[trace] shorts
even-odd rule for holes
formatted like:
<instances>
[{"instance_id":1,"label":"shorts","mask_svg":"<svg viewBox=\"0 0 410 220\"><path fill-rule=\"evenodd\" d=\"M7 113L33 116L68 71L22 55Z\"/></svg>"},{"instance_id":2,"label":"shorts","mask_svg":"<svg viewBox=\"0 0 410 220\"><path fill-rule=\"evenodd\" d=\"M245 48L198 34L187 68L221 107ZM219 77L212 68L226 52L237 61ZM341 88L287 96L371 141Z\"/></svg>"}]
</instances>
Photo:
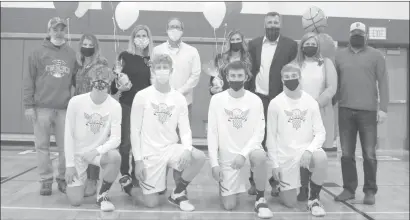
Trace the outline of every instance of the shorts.
<instances>
[{"instance_id":1,"label":"shorts","mask_svg":"<svg viewBox=\"0 0 410 220\"><path fill-rule=\"evenodd\" d=\"M249 170L244 168L246 164L249 165L251 164L249 159L249 155L247 155L245 159L245 165L239 170L231 169L230 164L226 164L220 163L221 171L223 175L223 180L219 184L219 189L222 196L228 196L232 195L246 192L246 184L248 180L249 176ZM263 149L259 147L260 148L255 148L254 151L258 149L263 150Z\"/></svg>"},{"instance_id":2,"label":"shorts","mask_svg":"<svg viewBox=\"0 0 410 220\"><path fill-rule=\"evenodd\" d=\"M88 165L90 164L101 167L100 166L100 162L101 162L102 155L98 155L90 163L82 159L83 158L79 156L75 156L74 159L75 167L77 171L78 177L74 177L72 183L67 185L69 187L73 187L80 186L84 185L87 179L87 173Z\"/></svg>"},{"instance_id":3,"label":"shorts","mask_svg":"<svg viewBox=\"0 0 410 220\"><path fill-rule=\"evenodd\" d=\"M146 174L145 181L140 181L140 184L143 194L151 194L160 192L166 189L166 177L167 167L170 167L176 170L181 171L179 167L179 162L181 157L183 153L186 149L183 145L179 144L174 144L166 147L164 151L157 155L143 157L144 166Z\"/></svg>"},{"instance_id":4,"label":"shorts","mask_svg":"<svg viewBox=\"0 0 410 220\"><path fill-rule=\"evenodd\" d=\"M280 184L279 182L280 191L285 191L295 189L301 187L300 178L300 160L302 155L295 157L295 159L289 160L282 164L280 164L281 169L280 178ZM309 170L312 171L313 167L314 169L313 157L309 166ZM322 147L316 151L323 151Z\"/></svg>"}]
</instances>

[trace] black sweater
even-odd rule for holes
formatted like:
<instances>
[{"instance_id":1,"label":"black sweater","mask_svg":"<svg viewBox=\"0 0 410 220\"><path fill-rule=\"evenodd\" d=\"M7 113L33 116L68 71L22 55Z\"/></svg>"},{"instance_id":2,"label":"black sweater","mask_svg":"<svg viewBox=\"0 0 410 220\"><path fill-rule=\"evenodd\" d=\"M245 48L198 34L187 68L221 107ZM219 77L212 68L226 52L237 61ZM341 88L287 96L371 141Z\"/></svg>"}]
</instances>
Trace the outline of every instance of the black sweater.
<instances>
[{"instance_id":1,"label":"black sweater","mask_svg":"<svg viewBox=\"0 0 410 220\"><path fill-rule=\"evenodd\" d=\"M118 60L122 59L123 65L122 72L128 76L132 84L132 88L128 91L122 92L119 102L126 105L131 107L135 94L151 85L150 78L151 75L149 66L147 65L150 57L142 57L138 55L133 55L125 51L119 55ZM117 90L116 85L114 81L111 86L111 90L112 94L117 93L118 89Z\"/></svg>"}]
</instances>

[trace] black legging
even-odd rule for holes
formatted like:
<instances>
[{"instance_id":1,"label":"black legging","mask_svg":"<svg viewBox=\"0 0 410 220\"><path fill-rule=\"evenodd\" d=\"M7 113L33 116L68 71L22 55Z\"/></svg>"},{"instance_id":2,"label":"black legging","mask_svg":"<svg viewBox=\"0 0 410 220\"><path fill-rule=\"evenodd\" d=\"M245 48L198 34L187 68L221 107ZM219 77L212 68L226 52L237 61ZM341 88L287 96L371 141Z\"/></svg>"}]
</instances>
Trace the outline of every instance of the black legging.
<instances>
[{"instance_id":1,"label":"black legging","mask_svg":"<svg viewBox=\"0 0 410 220\"><path fill-rule=\"evenodd\" d=\"M125 104L121 104L122 108L122 115L121 136L121 143L119 147L119 152L121 156L121 164L120 171L121 175L128 175L132 177L135 175L135 162L133 158L132 159L132 173L129 172L130 164L129 158L130 154L131 147L130 134L130 121L131 107Z\"/></svg>"}]
</instances>

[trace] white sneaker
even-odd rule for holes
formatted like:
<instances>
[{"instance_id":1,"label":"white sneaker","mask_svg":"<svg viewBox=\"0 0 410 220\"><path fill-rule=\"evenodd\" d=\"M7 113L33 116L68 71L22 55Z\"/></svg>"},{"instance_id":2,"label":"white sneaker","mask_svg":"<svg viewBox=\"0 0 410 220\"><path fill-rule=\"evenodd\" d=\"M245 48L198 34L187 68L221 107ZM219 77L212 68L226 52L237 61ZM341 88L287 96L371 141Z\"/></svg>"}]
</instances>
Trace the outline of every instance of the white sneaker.
<instances>
[{"instance_id":1,"label":"white sneaker","mask_svg":"<svg viewBox=\"0 0 410 220\"><path fill-rule=\"evenodd\" d=\"M188 211L186 212L194 211L195 209L195 208L189 201L186 195L185 191L182 192L178 194L175 194L174 189L171 194L168 198L168 201L172 204L179 207L182 211Z\"/></svg>"},{"instance_id":2,"label":"white sneaker","mask_svg":"<svg viewBox=\"0 0 410 220\"><path fill-rule=\"evenodd\" d=\"M273 215L272 211L268 208L265 198L262 197L262 198L255 202L255 211L257 214L259 218L268 219L273 217Z\"/></svg>"},{"instance_id":3,"label":"white sneaker","mask_svg":"<svg viewBox=\"0 0 410 220\"><path fill-rule=\"evenodd\" d=\"M326 215L326 213L323 207L323 206L318 199L314 199L316 200L309 200L308 203L308 211L310 211L313 216L318 217L322 217Z\"/></svg>"},{"instance_id":4,"label":"white sneaker","mask_svg":"<svg viewBox=\"0 0 410 220\"><path fill-rule=\"evenodd\" d=\"M111 212L115 210L115 207L111 202L107 196L107 192L105 192L102 194L97 196L97 205L99 205L101 210L102 211L107 212Z\"/></svg>"}]
</instances>

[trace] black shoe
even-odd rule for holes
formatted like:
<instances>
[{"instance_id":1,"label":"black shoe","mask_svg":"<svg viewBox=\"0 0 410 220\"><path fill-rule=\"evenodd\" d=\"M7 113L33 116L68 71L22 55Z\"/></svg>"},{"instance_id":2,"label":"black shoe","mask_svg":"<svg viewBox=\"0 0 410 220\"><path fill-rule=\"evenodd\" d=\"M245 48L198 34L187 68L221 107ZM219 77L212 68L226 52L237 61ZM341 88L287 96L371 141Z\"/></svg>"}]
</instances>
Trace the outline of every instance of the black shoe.
<instances>
[{"instance_id":1,"label":"black shoe","mask_svg":"<svg viewBox=\"0 0 410 220\"><path fill-rule=\"evenodd\" d=\"M279 195L280 190L279 185L279 181L275 180L272 176L269 180L269 182L272 188L271 195L273 197L278 197Z\"/></svg>"},{"instance_id":2,"label":"black shoe","mask_svg":"<svg viewBox=\"0 0 410 220\"><path fill-rule=\"evenodd\" d=\"M58 185L58 190L63 193L66 194L66 191L67 185L66 181L61 179L58 179L56 180Z\"/></svg>"},{"instance_id":3,"label":"black shoe","mask_svg":"<svg viewBox=\"0 0 410 220\"><path fill-rule=\"evenodd\" d=\"M132 178L130 176L126 175L122 176L119 180L119 182L121 186L122 190L130 196L132 196L131 192L133 187L132 182Z\"/></svg>"},{"instance_id":4,"label":"black shoe","mask_svg":"<svg viewBox=\"0 0 410 220\"><path fill-rule=\"evenodd\" d=\"M366 192L365 195L363 202L363 204L370 205L374 205L375 203L375 194L372 192Z\"/></svg>"},{"instance_id":5,"label":"black shoe","mask_svg":"<svg viewBox=\"0 0 410 220\"><path fill-rule=\"evenodd\" d=\"M41 182L40 195L45 196L51 196L52 192L52 180L50 181L45 181Z\"/></svg>"},{"instance_id":6,"label":"black shoe","mask_svg":"<svg viewBox=\"0 0 410 220\"><path fill-rule=\"evenodd\" d=\"M345 189L340 194L333 199L336 201L342 201L340 202L346 201L351 199L355 199L355 194L351 193L349 190Z\"/></svg>"},{"instance_id":7,"label":"black shoe","mask_svg":"<svg viewBox=\"0 0 410 220\"><path fill-rule=\"evenodd\" d=\"M304 186L300 187L300 191L297 197L297 201L306 201L308 200L309 192L309 188L307 187L302 187Z\"/></svg>"}]
</instances>

